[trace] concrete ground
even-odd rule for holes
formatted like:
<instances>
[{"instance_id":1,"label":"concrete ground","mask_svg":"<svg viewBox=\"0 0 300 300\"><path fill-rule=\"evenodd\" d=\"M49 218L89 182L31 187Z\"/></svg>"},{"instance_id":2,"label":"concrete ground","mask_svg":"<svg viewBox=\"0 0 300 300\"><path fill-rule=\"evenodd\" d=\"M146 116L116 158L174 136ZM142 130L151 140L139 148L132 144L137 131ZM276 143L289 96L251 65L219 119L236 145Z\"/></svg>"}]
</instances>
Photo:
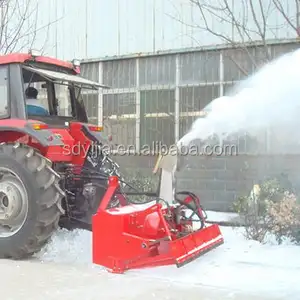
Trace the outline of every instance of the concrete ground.
<instances>
[{"instance_id":1,"label":"concrete ground","mask_svg":"<svg viewBox=\"0 0 300 300\"><path fill-rule=\"evenodd\" d=\"M100 269L82 266L73 267L69 265L50 263L44 263L37 261L21 261L21 262L5 260L0 260L1 278L1 299L6 300L18 300L22 299L39 300L55 300L59 299L68 300L84 299L93 300L105 299L148 300L152 299L167 300L224 300L228 299L233 300L276 300L285 298L264 297L260 295L230 290L222 289L211 286L195 285L171 281L157 280L129 273L121 275L107 273Z\"/></svg>"}]
</instances>

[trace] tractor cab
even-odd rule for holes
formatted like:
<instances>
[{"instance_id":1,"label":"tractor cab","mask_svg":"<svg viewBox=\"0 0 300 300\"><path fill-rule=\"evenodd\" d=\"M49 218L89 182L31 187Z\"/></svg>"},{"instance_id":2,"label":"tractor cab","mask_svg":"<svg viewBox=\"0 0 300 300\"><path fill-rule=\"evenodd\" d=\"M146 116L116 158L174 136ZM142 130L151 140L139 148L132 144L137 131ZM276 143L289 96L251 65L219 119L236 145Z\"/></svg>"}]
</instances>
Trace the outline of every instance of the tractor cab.
<instances>
[{"instance_id":1,"label":"tractor cab","mask_svg":"<svg viewBox=\"0 0 300 300\"><path fill-rule=\"evenodd\" d=\"M74 121L85 123L89 122L86 112L82 94L83 90L97 90L100 88L109 88L96 82L84 78L80 76L80 62L75 60L71 62L66 62L51 58L40 56L32 51L27 54L11 54L0 57L0 91L1 97L0 118L37 120L47 124L51 127L63 127L68 126L69 122ZM37 90L37 96L35 100L26 93L30 90ZM31 100L34 100L43 109L34 109Z\"/></svg>"},{"instance_id":2,"label":"tractor cab","mask_svg":"<svg viewBox=\"0 0 300 300\"><path fill-rule=\"evenodd\" d=\"M88 150L93 143L97 149L99 144L107 143L111 140L102 133L102 127L89 121L83 99L83 91L110 88L80 76L80 62L75 60L68 62L49 57L41 56L31 50L28 54L11 54L0 56L0 131L0 142L19 142L24 143L38 150L52 161L77 164L83 164L86 159ZM80 148L80 153L75 156L73 152L78 152Z\"/></svg>"}]
</instances>

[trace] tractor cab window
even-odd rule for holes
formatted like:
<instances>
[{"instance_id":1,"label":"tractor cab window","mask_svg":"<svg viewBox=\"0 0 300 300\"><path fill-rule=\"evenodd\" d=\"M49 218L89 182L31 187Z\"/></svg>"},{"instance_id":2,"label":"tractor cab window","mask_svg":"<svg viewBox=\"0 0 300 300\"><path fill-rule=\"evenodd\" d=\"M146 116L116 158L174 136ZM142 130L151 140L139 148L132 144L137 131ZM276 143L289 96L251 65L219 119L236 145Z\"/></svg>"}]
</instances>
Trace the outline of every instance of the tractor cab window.
<instances>
[{"instance_id":1,"label":"tractor cab window","mask_svg":"<svg viewBox=\"0 0 300 300\"><path fill-rule=\"evenodd\" d=\"M54 84L50 81L47 80L43 81L37 81L26 83L24 83L25 101L27 106L34 105L39 106L43 108L47 111L49 115L55 115L59 116L72 117L71 100L70 90L67 86L56 84ZM30 115L30 109L29 112Z\"/></svg>"},{"instance_id":2,"label":"tractor cab window","mask_svg":"<svg viewBox=\"0 0 300 300\"><path fill-rule=\"evenodd\" d=\"M71 97L70 91L68 87L68 86L61 85L57 84L54 84L55 93L56 97L57 111L57 115L60 116L65 116L72 117Z\"/></svg>"},{"instance_id":3,"label":"tractor cab window","mask_svg":"<svg viewBox=\"0 0 300 300\"><path fill-rule=\"evenodd\" d=\"M73 84L66 81L62 84L56 83L51 79L34 72L32 72L24 68L23 71L23 76L25 101L28 117L38 119L45 122L57 123L60 119L63 125L64 121L68 121L75 119L79 121L86 122L86 115L80 89L76 88Z\"/></svg>"},{"instance_id":4,"label":"tractor cab window","mask_svg":"<svg viewBox=\"0 0 300 300\"><path fill-rule=\"evenodd\" d=\"M47 82L45 81L43 82L34 82L24 83L25 99L25 103L27 106L32 105L36 105L42 107L49 112L49 106L48 95L46 85L47 87Z\"/></svg>"},{"instance_id":5,"label":"tractor cab window","mask_svg":"<svg viewBox=\"0 0 300 300\"><path fill-rule=\"evenodd\" d=\"M23 65L23 76L27 113L28 117L33 117L47 123L51 122L53 125L66 124L70 121L75 120L80 122L87 123L88 121L82 94L82 90L98 90L99 88L103 88L107 89L108 87L99 83L86 79L78 75L71 74L71 70L63 70L57 71L55 65L40 66Z\"/></svg>"},{"instance_id":6,"label":"tractor cab window","mask_svg":"<svg viewBox=\"0 0 300 300\"><path fill-rule=\"evenodd\" d=\"M8 106L8 67L4 65L5 66L0 66L0 118L5 118L7 117L9 113Z\"/></svg>"}]
</instances>

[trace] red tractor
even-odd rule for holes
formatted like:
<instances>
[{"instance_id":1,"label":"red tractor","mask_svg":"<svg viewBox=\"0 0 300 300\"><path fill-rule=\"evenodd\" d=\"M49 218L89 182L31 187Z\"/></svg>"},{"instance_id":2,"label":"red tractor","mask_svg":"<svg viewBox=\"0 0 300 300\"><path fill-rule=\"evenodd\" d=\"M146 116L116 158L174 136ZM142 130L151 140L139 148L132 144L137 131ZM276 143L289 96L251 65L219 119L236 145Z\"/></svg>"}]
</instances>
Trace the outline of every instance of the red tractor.
<instances>
[{"instance_id":1,"label":"red tractor","mask_svg":"<svg viewBox=\"0 0 300 300\"><path fill-rule=\"evenodd\" d=\"M218 227L214 225L205 228L204 219L199 199L191 193L181 193L183 199L174 202L172 188L173 182L169 171L161 167L161 175L160 192L148 194L150 201L146 207L133 204L128 200L129 190L125 191L125 186L129 186L121 177L119 167L102 148L108 143L100 127L89 123L82 96L82 89L90 89L109 88L98 83L79 76L80 71L79 64L61 61L57 59L31 54L11 54L0 57L0 144L0 258L20 259L30 257L44 246L58 227L73 228L81 228L93 231L93 261L103 265L115 272L121 272L129 268L172 263L180 265L195 258L200 254L224 242ZM33 86L45 96L40 98L45 108L32 110L33 105L28 99L28 92ZM191 222L185 218L182 207L192 209L201 221L200 229L195 232L191 229ZM165 196L171 204L164 208L161 203L163 194L162 187L171 189ZM139 194L140 190L131 193Z\"/></svg>"},{"instance_id":2,"label":"red tractor","mask_svg":"<svg viewBox=\"0 0 300 300\"><path fill-rule=\"evenodd\" d=\"M83 78L78 75L80 71L78 64L31 54L11 54L0 57L0 82L1 94L0 117L0 172L1 176L0 185L0 257L24 258L40 250L50 237L59 224L64 227L81 227L91 229L91 215L97 208L105 190L102 185L106 180L97 178L97 184L91 188L91 175L95 170L99 171L108 164L112 174L118 175L118 165L96 149L106 141L100 127L88 123L88 118L85 110L81 92L82 88L91 89L106 88L98 83ZM28 87L34 86L40 91L40 95L44 91L44 103L49 113L31 115L26 104L25 93ZM58 100L58 93L62 94L64 99Z\"/></svg>"}]
</instances>

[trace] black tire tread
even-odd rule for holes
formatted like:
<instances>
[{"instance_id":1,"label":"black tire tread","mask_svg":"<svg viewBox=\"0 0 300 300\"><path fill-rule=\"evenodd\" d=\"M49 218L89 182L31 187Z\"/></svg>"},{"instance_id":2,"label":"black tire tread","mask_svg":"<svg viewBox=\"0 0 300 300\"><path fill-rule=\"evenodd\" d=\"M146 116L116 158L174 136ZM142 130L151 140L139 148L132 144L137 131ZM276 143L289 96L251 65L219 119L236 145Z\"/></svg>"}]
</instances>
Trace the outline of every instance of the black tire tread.
<instances>
[{"instance_id":1,"label":"black tire tread","mask_svg":"<svg viewBox=\"0 0 300 300\"><path fill-rule=\"evenodd\" d=\"M62 199L65 195L59 186L60 177L51 167L51 162L36 150L26 145L17 143L11 144L2 143L0 146L0 152L7 154L12 157L26 168L28 172L32 174L35 178L40 190L40 196L38 204L38 215L37 215L33 231L22 246L10 253L0 253L0 258L24 259L30 257L41 250L50 239L52 235L58 228L60 217L64 212L61 205ZM46 178L45 182L39 182L38 178L42 171L43 174L43 178Z\"/></svg>"}]
</instances>

